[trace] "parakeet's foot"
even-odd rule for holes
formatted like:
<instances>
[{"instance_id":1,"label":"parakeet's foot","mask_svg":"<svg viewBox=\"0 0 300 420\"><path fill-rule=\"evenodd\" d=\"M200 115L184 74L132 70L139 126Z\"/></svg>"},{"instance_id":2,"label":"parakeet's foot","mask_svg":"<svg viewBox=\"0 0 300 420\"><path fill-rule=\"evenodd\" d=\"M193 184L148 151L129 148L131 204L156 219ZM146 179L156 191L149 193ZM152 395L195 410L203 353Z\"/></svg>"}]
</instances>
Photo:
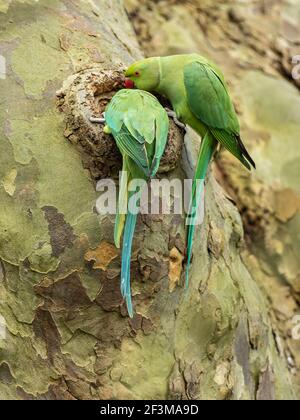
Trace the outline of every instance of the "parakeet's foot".
<instances>
[{"instance_id":1,"label":"parakeet's foot","mask_svg":"<svg viewBox=\"0 0 300 420\"><path fill-rule=\"evenodd\" d=\"M108 134L112 134L112 132L109 126L107 125L106 124L103 130L104 133Z\"/></svg>"},{"instance_id":2,"label":"parakeet's foot","mask_svg":"<svg viewBox=\"0 0 300 420\"><path fill-rule=\"evenodd\" d=\"M106 120L105 119L105 112L102 113L102 118L100 118L90 117L90 122L94 123L105 124Z\"/></svg>"},{"instance_id":3,"label":"parakeet's foot","mask_svg":"<svg viewBox=\"0 0 300 420\"><path fill-rule=\"evenodd\" d=\"M110 128L109 128L107 124L106 126L105 112L103 112L102 115L103 118L100 118L90 117L90 121L93 123L105 124L105 126L103 130L103 132L107 134L111 134L112 133Z\"/></svg>"},{"instance_id":4,"label":"parakeet's foot","mask_svg":"<svg viewBox=\"0 0 300 420\"><path fill-rule=\"evenodd\" d=\"M186 125L182 123L178 120L175 112L167 108L165 108L166 112L167 112L168 116L172 118L175 124L181 128L186 129Z\"/></svg>"}]
</instances>

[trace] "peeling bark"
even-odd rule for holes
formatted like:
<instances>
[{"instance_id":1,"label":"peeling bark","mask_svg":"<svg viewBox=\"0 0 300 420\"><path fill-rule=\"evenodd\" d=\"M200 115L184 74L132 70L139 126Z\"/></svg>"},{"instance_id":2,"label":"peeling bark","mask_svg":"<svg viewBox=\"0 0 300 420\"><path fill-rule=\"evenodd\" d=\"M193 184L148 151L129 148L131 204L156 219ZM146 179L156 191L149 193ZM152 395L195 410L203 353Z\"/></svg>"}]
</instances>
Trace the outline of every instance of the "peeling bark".
<instances>
[{"instance_id":1,"label":"peeling bark","mask_svg":"<svg viewBox=\"0 0 300 420\"><path fill-rule=\"evenodd\" d=\"M198 229L189 290L185 293L182 278L180 286L169 280L170 261L174 263L174 246L184 257L185 245L184 218L165 215L139 217L132 262L133 298L137 314L133 320L128 320L119 289L120 259L113 254L113 218L98 215L93 211L97 197L92 177L99 176L85 170L91 165L82 165L82 156L64 137L66 127L63 115L56 106L55 95L69 76L93 69L121 69L141 55L121 1L56 1L13 0L0 3L0 54L6 57L8 77L0 82L1 97L0 118L0 259L0 313L6 320L6 340L0 340L0 398L5 399L78 399L132 398L225 399L287 399L295 396L286 362L281 356L275 342L266 296L251 275L241 256L244 247L242 222L237 210L210 173L207 184L205 223ZM186 149L191 163L194 159L200 139L192 139L189 134L186 139ZM166 177L185 178L187 158Z\"/></svg>"},{"instance_id":2,"label":"peeling bark","mask_svg":"<svg viewBox=\"0 0 300 420\"><path fill-rule=\"evenodd\" d=\"M300 8L297 1L249 1L244 4L233 1L162 1L150 6L148 1L125 0L126 5L142 47L150 56L198 51L216 61L224 71L232 92L242 125L242 135L257 164L257 170L251 174L244 171L238 162L226 152L221 154L214 169L216 177L236 204L244 222L247 246L242 252L244 262L266 296L275 337L281 357L286 360L293 375L294 386L299 396L300 342L292 338L291 329L295 327L294 318L299 311L299 203L299 192L298 174L299 162L298 143L300 122L299 117L299 93L293 86L299 87L299 79L292 78L293 57L299 55L300 28Z\"/></svg>"}]
</instances>

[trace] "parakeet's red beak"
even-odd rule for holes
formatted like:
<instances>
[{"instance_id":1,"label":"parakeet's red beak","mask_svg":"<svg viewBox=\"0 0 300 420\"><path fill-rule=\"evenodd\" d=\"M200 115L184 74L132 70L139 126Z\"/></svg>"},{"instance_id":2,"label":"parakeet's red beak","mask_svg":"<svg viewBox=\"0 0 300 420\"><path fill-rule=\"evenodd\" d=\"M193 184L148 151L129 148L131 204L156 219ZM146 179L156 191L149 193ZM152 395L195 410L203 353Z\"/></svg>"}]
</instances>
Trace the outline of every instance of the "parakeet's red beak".
<instances>
[{"instance_id":1,"label":"parakeet's red beak","mask_svg":"<svg viewBox=\"0 0 300 420\"><path fill-rule=\"evenodd\" d=\"M134 82L131 79L127 78L126 78L124 83L124 87L127 89L133 89L135 86Z\"/></svg>"}]
</instances>

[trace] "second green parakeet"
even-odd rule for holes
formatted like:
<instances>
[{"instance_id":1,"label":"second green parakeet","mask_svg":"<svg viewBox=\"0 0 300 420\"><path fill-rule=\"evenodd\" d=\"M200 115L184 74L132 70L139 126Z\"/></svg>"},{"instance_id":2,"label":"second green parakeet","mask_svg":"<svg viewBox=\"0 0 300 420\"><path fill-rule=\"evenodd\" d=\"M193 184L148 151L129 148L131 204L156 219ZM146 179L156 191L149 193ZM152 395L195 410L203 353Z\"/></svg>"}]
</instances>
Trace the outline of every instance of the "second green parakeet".
<instances>
[{"instance_id":1,"label":"second green parakeet","mask_svg":"<svg viewBox=\"0 0 300 420\"><path fill-rule=\"evenodd\" d=\"M232 153L247 168L256 167L254 162L247 151L240 137L240 125L226 86L223 74L212 62L197 54L190 54L186 55L177 55L166 57L158 57L145 59L137 62L130 66L126 72L125 86L129 88L135 87L144 90L156 92L165 96L170 100L178 119L193 128L202 138L201 146L193 182L187 238L187 258L186 281L187 283L192 253L192 245L195 228L196 215L194 209L199 207L201 196L196 187L198 179L204 181L210 162L219 143Z\"/></svg>"},{"instance_id":2,"label":"second green parakeet","mask_svg":"<svg viewBox=\"0 0 300 420\"><path fill-rule=\"evenodd\" d=\"M147 181L156 174L167 143L169 124L168 115L156 98L149 93L138 90L124 90L118 92L112 99L108 105L105 112L106 132L112 133L123 158L122 174L119 191L119 205L116 217L114 237L116 246L120 247L121 237L124 229L122 255L121 282L121 293L126 300L129 316L133 316L130 281L130 263L133 237L137 218L137 214L132 212L128 204L131 197L136 191L129 190L131 180L140 179Z\"/></svg>"}]
</instances>

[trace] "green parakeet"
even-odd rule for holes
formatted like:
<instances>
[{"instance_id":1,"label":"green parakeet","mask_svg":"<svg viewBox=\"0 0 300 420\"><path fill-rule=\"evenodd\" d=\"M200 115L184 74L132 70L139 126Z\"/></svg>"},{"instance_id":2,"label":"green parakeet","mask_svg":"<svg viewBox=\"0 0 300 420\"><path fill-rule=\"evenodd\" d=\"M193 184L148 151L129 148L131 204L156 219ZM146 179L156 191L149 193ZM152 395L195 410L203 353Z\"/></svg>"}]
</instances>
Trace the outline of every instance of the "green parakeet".
<instances>
[{"instance_id":1,"label":"green parakeet","mask_svg":"<svg viewBox=\"0 0 300 420\"><path fill-rule=\"evenodd\" d=\"M106 124L105 131L112 133L123 158L123 165L119 191L119 204L115 222L114 238L116 246L120 248L120 241L124 228L122 255L121 282L121 293L126 300L129 316L133 316L130 281L130 263L133 237L136 224L137 214L130 211L129 200L136 191L130 191L130 182L135 179L141 179L147 181L156 174L167 143L169 124L168 115L156 98L149 93L139 90L129 90L125 89L118 92L112 99L106 108L105 117Z\"/></svg>"},{"instance_id":2,"label":"green parakeet","mask_svg":"<svg viewBox=\"0 0 300 420\"><path fill-rule=\"evenodd\" d=\"M143 90L156 92L165 96L170 100L178 119L193 128L202 138L201 145L192 188L192 195L189 216L190 223L188 227L187 240L187 259L186 282L187 284L192 253L192 246L195 227L194 221L196 217L194 210L200 206L201 195L196 187L198 180L204 180L211 160L219 143L231 152L246 168L251 169L251 165L255 167L254 162L247 151L240 137L240 126L222 73L212 62L197 54L177 55L166 57L149 58L136 62L127 69L125 85L129 88L135 87Z\"/></svg>"}]
</instances>

